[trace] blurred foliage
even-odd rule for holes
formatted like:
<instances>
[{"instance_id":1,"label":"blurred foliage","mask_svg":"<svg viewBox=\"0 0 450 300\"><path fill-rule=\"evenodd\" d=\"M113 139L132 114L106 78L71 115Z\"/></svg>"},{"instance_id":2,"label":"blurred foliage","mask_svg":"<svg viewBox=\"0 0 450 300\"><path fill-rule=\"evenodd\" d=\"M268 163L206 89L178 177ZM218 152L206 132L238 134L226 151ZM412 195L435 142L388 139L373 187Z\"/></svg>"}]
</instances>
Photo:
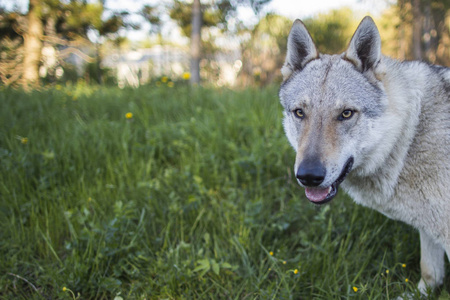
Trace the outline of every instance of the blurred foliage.
<instances>
[{"instance_id":1,"label":"blurred foliage","mask_svg":"<svg viewBox=\"0 0 450 300\"><path fill-rule=\"evenodd\" d=\"M44 75L52 78L44 78L45 83L55 81L54 73L56 68L65 68L69 63L64 60L72 54L77 55L87 62L93 59L90 55L96 56L98 61L99 57L99 52L84 53L78 49L83 48L85 52L92 45L88 38L88 31L96 32L97 36L107 36L117 33L119 29L126 27L137 28L135 24L125 21L126 12L109 12L108 17L104 17L105 9L102 1L89 2L81 0L66 1L54 0L40 0L36 10L44 28L43 47L50 47L56 50L56 54L51 65L47 64L43 57L41 63L36 69L44 67ZM0 46L2 61L0 65L0 79L4 85L17 84L21 78L24 62L22 53L23 41L22 37L29 29L26 19L27 15L18 11L9 12L1 9L0 14Z\"/></svg>"},{"instance_id":2,"label":"blurred foliage","mask_svg":"<svg viewBox=\"0 0 450 300\"><path fill-rule=\"evenodd\" d=\"M224 0L219 0L217 1L210 1L202 4L202 26L207 27L216 27L223 31L228 30L229 20L232 17L236 17L237 13L237 8L244 5L251 6L254 12L258 13L264 5L272 0L240 0L236 1ZM170 17L177 22L185 36L190 37L192 28L191 29L192 18L192 4L188 2L180 0L174 0L172 5L169 10Z\"/></svg>"},{"instance_id":3,"label":"blurred foliage","mask_svg":"<svg viewBox=\"0 0 450 300\"><path fill-rule=\"evenodd\" d=\"M285 54L287 50L287 38L293 21L285 17L274 14L268 14L262 18L253 30L249 31L250 38L244 43L241 44L243 67L240 73L241 81L242 86L257 84L263 86L281 79L280 69L284 62ZM308 18L303 20L311 35L318 49L322 53L338 53L343 52L357 24L351 8L344 8L317 15L319 16Z\"/></svg>"},{"instance_id":4,"label":"blurred foliage","mask_svg":"<svg viewBox=\"0 0 450 300\"><path fill-rule=\"evenodd\" d=\"M2 39L7 38L12 39L16 38L20 36L18 33L19 19L23 16L19 13L15 12L10 12L6 11L2 8L0 8L0 36Z\"/></svg>"},{"instance_id":5,"label":"blurred foliage","mask_svg":"<svg viewBox=\"0 0 450 300\"><path fill-rule=\"evenodd\" d=\"M106 10L103 2L99 0L92 1L76 0L71 1L53 0L40 0L39 14L44 26L43 47L53 47L56 51L56 64L48 66L43 58L41 64L46 70L44 83L62 81L74 75L72 71L76 70L78 77L90 78L89 83L98 74L96 81L102 82L101 59L112 52L119 53L126 51L131 47L126 36L117 34L121 28L136 29L142 25L133 20L132 16L140 15L142 22L150 23L150 34L157 34L158 38L147 44L152 46L156 44L170 44L161 34L164 19L170 17L176 22L184 36L190 37L192 8L189 2L181 0L174 0L165 5L144 5L136 12ZM247 27L237 17L237 8L242 5L251 6L255 12L259 12L261 8L269 0L219 0L202 2L202 76L210 82L217 82L220 71L220 64L218 56L230 58L233 51L240 52L242 63L238 82L242 85L266 85L281 78L279 70L283 63L286 47L287 36L293 20L273 14L263 15L255 26ZM442 65L450 66L450 0L397 0L377 18L376 22L381 34L383 53L402 60L418 59ZM350 8L342 8L302 19L321 53L339 53L344 51L360 19ZM20 80L24 54L23 47L23 36L27 29L26 14L18 11L10 11L0 8L0 81L5 85L14 85ZM73 68L75 54L85 62L86 70L81 67ZM72 74L58 78L54 75L59 66ZM239 49L232 49L223 41L228 39L238 45ZM414 28L419 28L419 43L414 42ZM92 42L88 38L88 32L94 33L95 38ZM98 70L94 72L95 65Z\"/></svg>"},{"instance_id":6,"label":"blurred foliage","mask_svg":"<svg viewBox=\"0 0 450 300\"><path fill-rule=\"evenodd\" d=\"M280 77L280 68L283 63L287 47L287 39L292 22L291 20L285 17L274 14L270 14L263 17L250 33L250 38L246 42L241 44L242 59L243 65L242 69L239 75L243 86L256 84L257 85L265 85L272 82Z\"/></svg>"},{"instance_id":7,"label":"blurred foliage","mask_svg":"<svg viewBox=\"0 0 450 300\"><path fill-rule=\"evenodd\" d=\"M117 85L117 79L116 79L114 70L104 67L101 68L101 72L100 74L100 69L98 66L98 61L96 61L86 64L83 77L86 83L89 84L96 84L113 85ZM100 78L101 76L101 80L100 82Z\"/></svg>"},{"instance_id":8,"label":"blurred foliage","mask_svg":"<svg viewBox=\"0 0 450 300\"><path fill-rule=\"evenodd\" d=\"M101 3L85 3L78 1L74 1L67 4L59 2L59 7L51 11L57 14L57 31L63 35L61 36L69 37L75 34L82 36L86 35L89 28L94 28L103 31L101 16L103 11L103 7ZM108 19L105 23L110 23Z\"/></svg>"},{"instance_id":9,"label":"blurred foliage","mask_svg":"<svg viewBox=\"0 0 450 300\"><path fill-rule=\"evenodd\" d=\"M231 13L235 12L235 11L230 1L225 0L221 1L213 2L207 5L205 4L202 5L202 27L217 27L221 29L225 29L226 27L227 21L226 17ZM169 14L172 19L176 21L183 33L186 37L190 37L192 28L192 5L184 1L178 0L174 0L173 5L170 9Z\"/></svg>"},{"instance_id":10,"label":"blurred foliage","mask_svg":"<svg viewBox=\"0 0 450 300\"><path fill-rule=\"evenodd\" d=\"M418 1L406 0L397 0L397 3L384 12L381 18L377 22L381 33L383 48L385 54L404 60L418 59L441 65L450 66L450 0L422 0ZM415 45L413 42L413 32L414 22L418 31L418 35L420 39ZM422 54L419 57L415 57L414 52ZM414 10L415 5L419 6ZM419 46L419 50L414 48Z\"/></svg>"},{"instance_id":11,"label":"blurred foliage","mask_svg":"<svg viewBox=\"0 0 450 300\"><path fill-rule=\"evenodd\" d=\"M342 8L344 9L332 10L327 13L320 14L313 18L304 19L303 21L311 35L320 53L334 54L345 51L347 45L358 23L355 20L355 16L350 8Z\"/></svg>"},{"instance_id":12,"label":"blurred foliage","mask_svg":"<svg viewBox=\"0 0 450 300\"><path fill-rule=\"evenodd\" d=\"M152 6L147 4L148 5L144 5L142 9L139 13L151 26L151 31L154 32L159 32L162 24L162 21L159 15L159 12L156 6Z\"/></svg>"},{"instance_id":13,"label":"blurred foliage","mask_svg":"<svg viewBox=\"0 0 450 300\"><path fill-rule=\"evenodd\" d=\"M9 85L16 82L20 79L22 68L21 64L23 59L23 46L24 40L22 36L23 32L21 27L25 20L23 15L18 12L9 12L1 8L0 11L0 82L5 85Z\"/></svg>"}]
</instances>

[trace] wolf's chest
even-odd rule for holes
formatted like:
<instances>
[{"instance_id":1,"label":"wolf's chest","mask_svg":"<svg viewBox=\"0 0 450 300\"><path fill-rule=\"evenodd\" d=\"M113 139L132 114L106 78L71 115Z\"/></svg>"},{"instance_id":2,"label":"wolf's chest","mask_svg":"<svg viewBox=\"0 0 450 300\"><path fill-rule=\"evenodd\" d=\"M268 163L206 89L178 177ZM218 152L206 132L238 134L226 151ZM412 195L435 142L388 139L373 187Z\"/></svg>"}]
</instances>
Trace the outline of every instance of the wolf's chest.
<instances>
[{"instance_id":1,"label":"wolf's chest","mask_svg":"<svg viewBox=\"0 0 450 300\"><path fill-rule=\"evenodd\" d=\"M346 192L356 203L373 209L383 214L392 219L406 221L406 214L408 214L401 203L395 199L394 195L393 187L379 185L371 181L367 181L349 180L341 185Z\"/></svg>"}]
</instances>

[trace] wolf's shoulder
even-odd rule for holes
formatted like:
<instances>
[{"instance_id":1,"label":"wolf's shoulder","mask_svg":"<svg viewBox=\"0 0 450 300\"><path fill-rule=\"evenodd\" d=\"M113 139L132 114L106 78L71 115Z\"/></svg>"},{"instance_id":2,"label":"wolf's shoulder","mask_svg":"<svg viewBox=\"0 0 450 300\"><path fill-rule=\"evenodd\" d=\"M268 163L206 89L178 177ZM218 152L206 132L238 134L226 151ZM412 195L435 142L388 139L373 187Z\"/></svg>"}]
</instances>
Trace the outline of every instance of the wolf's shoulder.
<instances>
[{"instance_id":1,"label":"wolf's shoulder","mask_svg":"<svg viewBox=\"0 0 450 300\"><path fill-rule=\"evenodd\" d=\"M389 65L394 72L400 73L405 77L401 77L406 84L405 78L408 86L413 90L422 89L423 100L428 100L425 98L431 98L445 104L450 103L450 68L445 66L431 64L423 61L402 61L390 60ZM435 102L430 99L429 101Z\"/></svg>"},{"instance_id":2,"label":"wolf's shoulder","mask_svg":"<svg viewBox=\"0 0 450 300\"><path fill-rule=\"evenodd\" d=\"M445 66L429 64L429 68L436 73L440 75L444 76L444 77L449 75L450 68Z\"/></svg>"},{"instance_id":3,"label":"wolf's shoulder","mask_svg":"<svg viewBox=\"0 0 450 300\"><path fill-rule=\"evenodd\" d=\"M441 82L445 85L447 89L447 92L450 96L450 68L445 66L435 65L429 65L430 70L440 78Z\"/></svg>"}]
</instances>

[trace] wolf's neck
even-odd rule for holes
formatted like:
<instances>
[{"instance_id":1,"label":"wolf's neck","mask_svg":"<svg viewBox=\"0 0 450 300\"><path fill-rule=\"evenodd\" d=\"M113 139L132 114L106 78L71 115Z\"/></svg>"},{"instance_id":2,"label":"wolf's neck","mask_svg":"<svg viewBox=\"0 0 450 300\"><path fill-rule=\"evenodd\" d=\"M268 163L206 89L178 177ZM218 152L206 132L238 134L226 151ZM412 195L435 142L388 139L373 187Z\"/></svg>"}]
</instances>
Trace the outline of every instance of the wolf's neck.
<instances>
[{"instance_id":1,"label":"wolf's neck","mask_svg":"<svg viewBox=\"0 0 450 300\"><path fill-rule=\"evenodd\" d=\"M402 63L389 59L385 59L385 72L380 76L388 99L388 104L383 116L379 121L386 124L383 141L367 159L365 166L359 170L354 170L343 183L343 188L353 197L355 201L364 204L378 205L390 200L393 196L408 153L416 133L421 107L421 100L426 92L422 82L426 82L426 76L427 72L424 66L424 72L417 72L418 68L417 64L421 67L421 63L415 62Z\"/></svg>"}]
</instances>

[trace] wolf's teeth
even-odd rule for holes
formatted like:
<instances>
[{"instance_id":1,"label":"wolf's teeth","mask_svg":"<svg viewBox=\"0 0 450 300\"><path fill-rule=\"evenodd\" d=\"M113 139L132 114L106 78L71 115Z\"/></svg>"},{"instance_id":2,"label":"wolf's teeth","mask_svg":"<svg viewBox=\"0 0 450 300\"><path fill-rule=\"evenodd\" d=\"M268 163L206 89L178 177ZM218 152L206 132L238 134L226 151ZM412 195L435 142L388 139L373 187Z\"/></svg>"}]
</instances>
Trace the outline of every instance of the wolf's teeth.
<instances>
[{"instance_id":1,"label":"wolf's teeth","mask_svg":"<svg viewBox=\"0 0 450 300\"><path fill-rule=\"evenodd\" d=\"M332 191L332 187L331 185L328 189L328 194Z\"/></svg>"}]
</instances>

